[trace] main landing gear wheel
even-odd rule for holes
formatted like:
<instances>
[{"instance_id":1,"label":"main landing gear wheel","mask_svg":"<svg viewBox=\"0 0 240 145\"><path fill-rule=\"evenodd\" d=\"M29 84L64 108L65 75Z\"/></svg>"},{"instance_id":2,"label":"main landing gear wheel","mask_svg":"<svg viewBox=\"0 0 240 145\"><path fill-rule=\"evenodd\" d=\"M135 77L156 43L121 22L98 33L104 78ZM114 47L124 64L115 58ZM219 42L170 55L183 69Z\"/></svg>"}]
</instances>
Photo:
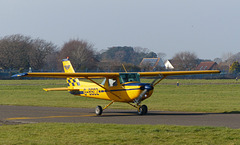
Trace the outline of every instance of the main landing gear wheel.
<instances>
[{"instance_id":1,"label":"main landing gear wheel","mask_svg":"<svg viewBox=\"0 0 240 145\"><path fill-rule=\"evenodd\" d=\"M96 115L100 116L102 114L103 110L101 106L97 106L95 110Z\"/></svg>"},{"instance_id":2,"label":"main landing gear wheel","mask_svg":"<svg viewBox=\"0 0 240 145\"><path fill-rule=\"evenodd\" d=\"M148 109L146 105L143 105L139 107L138 110L138 115L146 115L148 111Z\"/></svg>"}]
</instances>

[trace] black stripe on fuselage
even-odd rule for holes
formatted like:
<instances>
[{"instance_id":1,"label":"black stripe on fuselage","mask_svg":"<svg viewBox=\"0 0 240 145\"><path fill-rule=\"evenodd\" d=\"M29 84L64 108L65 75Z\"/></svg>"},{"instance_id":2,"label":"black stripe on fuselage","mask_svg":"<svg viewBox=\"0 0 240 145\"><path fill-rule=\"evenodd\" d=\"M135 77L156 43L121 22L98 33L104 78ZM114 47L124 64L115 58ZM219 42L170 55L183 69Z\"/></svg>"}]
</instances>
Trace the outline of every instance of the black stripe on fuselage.
<instances>
[{"instance_id":1,"label":"black stripe on fuselage","mask_svg":"<svg viewBox=\"0 0 240 145\"><path fill-rule=\"evenodd\" d=\"M137 88L133 89L122 89L110 90L111 91L122 91L135 90L140 90L140 88ZM105 92L108 92L106 89Z\"/></svg>"},{"instance_id":2,"label":"black stripe on fuselage","mask_svg":"<svg viewBox=\"0 0 240 145\"><path fill-rule=\"evenodd\" d=\"M111 92L120 91L125 91L136 90L140 90L140 88L134 88L132 89L122 89L110 90ZM83 91L70 91L69 93L73 94L74 95L80 94L84 94ZM110 91L104 90L100 90L99 93L109 92Z\"/></svg>"},{"instance_id":3,"label":"black stripe on fuselage","mask_svg":"<svg viewBox=\"0 0 240 145\"><path fill-rule=\"evenodd\" d=\"M141 86L150 85L150 83L130 83L126 84L123 84L123 86Z\"/></svg>"},{"instance_id":4,"label":"black stripe on fuselage","mask_svg":"<svg viewBox=\"0 0 240 145\"><path fill-rule=\"evenodd\" d=\"M110 90L111 92L122 91L127 91L136 90L140 90L142 89L138 87L140 86L151 85L148 83L130 83L126 84L123 84L123 86L135 86L139 88L124 89L120 89ZM70 91L70 93L75 95L80 94L84 94L83 91ZM110 91L104 90L99 90L98 94L99 93L109 92Z\"/></svg>"}]
</instances>

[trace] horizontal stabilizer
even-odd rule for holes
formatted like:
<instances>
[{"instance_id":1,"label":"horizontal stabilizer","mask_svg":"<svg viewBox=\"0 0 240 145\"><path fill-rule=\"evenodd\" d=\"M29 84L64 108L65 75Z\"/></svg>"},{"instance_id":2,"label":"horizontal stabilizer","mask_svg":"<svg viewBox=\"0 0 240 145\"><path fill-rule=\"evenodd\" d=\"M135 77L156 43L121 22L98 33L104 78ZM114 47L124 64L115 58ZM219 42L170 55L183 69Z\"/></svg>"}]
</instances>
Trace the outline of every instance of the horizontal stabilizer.
<instances>
[{"instance_id":1,"label":"horizontal stabilizer","mask_svg":"<svg viewBox=\"0 0 240 145\"><path fill-rule=\"evenodd\" d=\"M43 90L48 91L79 91L79 89L70 89L65 87L63 88L43 88Z\"/></svg>"}]
</instances>

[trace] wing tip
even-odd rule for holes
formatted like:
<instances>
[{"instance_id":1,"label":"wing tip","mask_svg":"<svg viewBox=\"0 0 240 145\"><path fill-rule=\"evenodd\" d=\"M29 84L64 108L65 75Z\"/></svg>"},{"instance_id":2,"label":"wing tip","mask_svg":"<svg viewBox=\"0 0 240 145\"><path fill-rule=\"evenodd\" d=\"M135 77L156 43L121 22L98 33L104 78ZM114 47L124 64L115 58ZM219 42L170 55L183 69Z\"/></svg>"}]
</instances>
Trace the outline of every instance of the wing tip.
<instances>
[{"instance_id":1,"label":"wing tip","mask_svg":"<svg viewBox=\"0 0 240 145\"><path fill-rule=\"evenodd\" d=\"M43 90L48 92L48 89L44 88L43 89Z\"/></svg>"}]
</instances>

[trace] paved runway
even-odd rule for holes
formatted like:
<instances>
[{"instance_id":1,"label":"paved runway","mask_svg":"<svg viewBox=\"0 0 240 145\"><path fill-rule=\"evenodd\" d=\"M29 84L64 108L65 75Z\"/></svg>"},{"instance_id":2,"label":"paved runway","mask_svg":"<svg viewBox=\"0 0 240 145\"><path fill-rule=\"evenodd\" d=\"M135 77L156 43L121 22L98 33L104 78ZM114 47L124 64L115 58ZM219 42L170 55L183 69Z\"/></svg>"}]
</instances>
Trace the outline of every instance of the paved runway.
<instances>
[{"instance_id":1,"label":"paved runway","mask_svg":"<svg viewBox=\"0 0 240 145\"><path fill-rule=\"evenodd\" d=\"M240 128L240 114L235 114L213 113L197 113L179 112L175 112L149 111L148 115L141 116L137 115L136 111L132 110L116 110L108 109L104 111L102 116L96 116L94 112L94 108L90 109L80 108L70 108L48 107L43 107L21 106L12 106L0 105L0 125L5 124L35 123L40 122L54 122L77 123L103 123L126 124L150 124L154 125L156 124L173 125L196 126L219 126L233 128Z\"/></svg>"}]
</instances>

